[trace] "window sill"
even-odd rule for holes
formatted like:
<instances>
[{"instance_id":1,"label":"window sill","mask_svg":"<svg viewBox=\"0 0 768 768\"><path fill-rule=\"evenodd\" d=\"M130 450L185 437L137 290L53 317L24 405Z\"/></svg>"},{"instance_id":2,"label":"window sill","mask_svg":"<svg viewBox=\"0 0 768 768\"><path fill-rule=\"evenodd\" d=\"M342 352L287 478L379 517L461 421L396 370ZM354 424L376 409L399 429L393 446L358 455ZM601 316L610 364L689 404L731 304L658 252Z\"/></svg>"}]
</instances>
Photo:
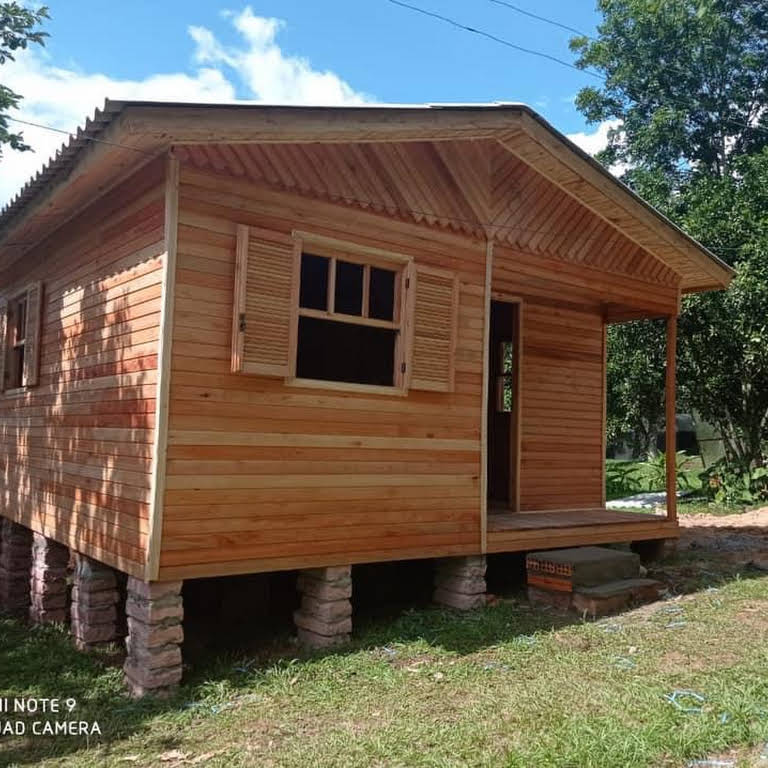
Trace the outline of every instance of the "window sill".
<instances>
[{"instance_id":1,"label":"window sill","mask_svg":"<svg viewBox=\"0 0 768 768\"><path fill-rule=\"evenodd\" d=\"M362 384L358 383L299 378L287 378L283 381L288 386L346 392L383 395L405 397L408 391L400 387Z\"/></svg>"},{"instance_id":2,"label":"window sill","mask_svg":"<svg viewBox=\"0 0 768 768\"><path fill-rule=\"evenodd\" d=\"M21 386L23 387L14 388L1 391L3 396L17 396L22 395L28 391L28 387Z\"/></svg>"}]
</instances>

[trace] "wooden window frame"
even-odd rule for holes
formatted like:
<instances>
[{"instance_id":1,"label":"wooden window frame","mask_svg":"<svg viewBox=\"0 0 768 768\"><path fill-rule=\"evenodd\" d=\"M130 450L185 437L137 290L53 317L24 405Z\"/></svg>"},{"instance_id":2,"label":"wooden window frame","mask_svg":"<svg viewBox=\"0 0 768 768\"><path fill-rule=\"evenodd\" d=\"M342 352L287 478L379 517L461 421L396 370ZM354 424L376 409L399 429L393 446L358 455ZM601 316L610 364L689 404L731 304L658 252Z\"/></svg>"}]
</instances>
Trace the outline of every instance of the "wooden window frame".
<instances>
[{"instance_id":1,"label":"wooden window frame","mask_svg":"<svg viewBox=\"0 0 768 768\"><path fill-rule=\"evenodd\" d=\"M3 390L7 395L22 392L27 388L24 382L24 372L26 349L26 333L28 305L28 293L26 289L20 293L14 296L8 301L6 323L6 336L4 349L5 359L5 374L8 375L11 365L12 358L16 355L18 349L22 350L17 374L20 382L17 386L13 386ZM16 315L23 304L23 322L19 322L17 317L12 325L11 317ZM20 327L23 334L22 338L19 338ZM2 386L5 387L5 381Z\"/></svg>"},{"instance_id":2,"label":"wooden window frame","mask_svg":"<svg viewBox=\"0 0 768 768\"><path fill-rule=\"evenodd\" d=\"M293 234L298 265L294 270L294 281L289 358L289 374L284 380L286 385L311 388L402 396L407 394L411 362L409 358L409 307L411 303L414 263L413 257L321 235L295 230ZM305 317L396 331L392 386L296 377L299 317ZM300 262L303 252L329 259L326 310L304 308L299 306ZM361 316L335 312L335 280L338 261L363 265L363 288ZM371 266L395 272L393 307L393 319L389 321L369 317L369 283Z\"/></svg>"},{"instance_id":3,"label":"wooden window frame","mask_svg":"<svg viewBox=\"0 0 768 768\"><path fill-rule=\"evenodd\" d=\"M42 315L42 283L36 280L8 298L0 295L0 395L19 395L38 384L39 374ZM9 372L10 362L18 350L22 350L20 360L20 369L14 382L20 381L17 386L6 387L6 379ZM22 318L17 317L22 304L24 308ZM16 319L11 323L12 312Z\"/></svg>"}]
</instances>

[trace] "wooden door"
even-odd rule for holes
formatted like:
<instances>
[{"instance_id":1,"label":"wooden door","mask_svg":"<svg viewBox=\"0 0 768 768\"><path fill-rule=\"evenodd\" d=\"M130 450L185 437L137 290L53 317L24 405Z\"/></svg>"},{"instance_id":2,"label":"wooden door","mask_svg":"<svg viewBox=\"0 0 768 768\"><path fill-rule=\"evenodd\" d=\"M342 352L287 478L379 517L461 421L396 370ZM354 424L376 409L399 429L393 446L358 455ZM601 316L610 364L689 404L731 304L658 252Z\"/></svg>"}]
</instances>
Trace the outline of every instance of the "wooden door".
<instances>
[{"instance_id":1,"label":"wooden door","mask_svg":"<svg viewBox=\"0 0 768 768\"><path fill-rule=\"evenodd\" d=\"M488 493L489 508L503 508L517 511L519 507L519 465L520 399L520 367L521 363L520 346L520 303L515 301L492 301L490 324L488 420L488 449L487 453Z\"/></svg>"}]
</instances>

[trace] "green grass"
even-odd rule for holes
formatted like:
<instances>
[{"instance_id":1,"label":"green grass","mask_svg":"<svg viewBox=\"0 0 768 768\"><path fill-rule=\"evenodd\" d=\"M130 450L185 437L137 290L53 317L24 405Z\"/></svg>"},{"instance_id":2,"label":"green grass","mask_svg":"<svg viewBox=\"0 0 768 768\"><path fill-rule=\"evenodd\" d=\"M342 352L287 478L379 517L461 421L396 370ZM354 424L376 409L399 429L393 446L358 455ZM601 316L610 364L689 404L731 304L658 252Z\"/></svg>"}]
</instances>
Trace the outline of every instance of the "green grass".
<instances>
[{"instance_id":1,"label":"green grass","mask_svg":"<svg viewBox=\"0 0 768 768\"><path fill-rule=\"evenodd\" d=\"M0 681L5 695L74 697L78 702L78 718L98 721L104 736L87 743L82 736L53 739L0 737L0 764L89 767L146 765L265 766L564 766L606 768L685 766L689 761L739 749L743 766L757 760L768 729L768 578L723 562L685 557L663 567L667 579L686 596L594 623L533 611L522 600L508 599L483 610L462 614L432 609L406 612L394 621L373 621L357 629L354 645L338 652L264 661L222 656L186 673L187 681L176 698L168 701L131 701L122 694L119 671L106 656L87 656L74 651L62 630L25 628L11 621L0 622ZM680 712L664 697L677 689L691 689L706 697L700 713Z\"/></svg>"}]
</instances>

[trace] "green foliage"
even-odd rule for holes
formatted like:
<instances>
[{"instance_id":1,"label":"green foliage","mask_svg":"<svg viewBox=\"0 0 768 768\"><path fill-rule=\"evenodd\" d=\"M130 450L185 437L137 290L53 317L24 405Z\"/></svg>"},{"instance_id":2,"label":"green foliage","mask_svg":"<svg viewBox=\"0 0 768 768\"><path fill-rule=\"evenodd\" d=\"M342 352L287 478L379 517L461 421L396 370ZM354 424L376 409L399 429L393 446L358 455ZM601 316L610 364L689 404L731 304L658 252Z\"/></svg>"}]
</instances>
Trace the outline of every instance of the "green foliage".
<instances>
[{"instance_id":1,"label":"green foliage","mask_svg":"<svg viewBox=\"0 0 768 768\"><path fill-rule=\"evenodd\" d=\"M639 321L610 326L608 330L609 354L607 364L607 440L612 445L618 445L628 439L636 454L644 456L654 452L656 435L664 423L664 398L659 396L664 390L665 330L664 321Z\"/></svg>"},{"instance_id":2,"label":"green foliage","mask_svg":"<svg viewBox=\"0 0 768 768\"><path fill-rule=\"evenodd\" d=\"M682 401L694 407L705 420L715 425L723 437L727 460L738 466L758 466L764 461L763 445L768 437L768 153L768 148L755 155L734 161L734 176L720 179L703 177L690 184L676 203L677 217L690 233L715 246L729 250L735 257L736 276L727 292L693 295L686 299L680 322L680 348L679 371Z\"/></svg>"},{"instance_id":3,"label":"green foliage","mask_svg":"<svg viewBox=\"0 0 768 768\"><path fill-rule=\"evenodd\" d=\"M28 48L29 44L43 45L47 34L36 27L49 17L48 10L45 6L35 10L27 8L17 2L12 2L0 2L0 65L15 60L14 52ZM2 147L7 144L13 149L24 151L31 149L24 141L22 132L12 132L8 125L7 111L18 107L23 97L0 82L0 159L2 155Z\"/></svg>"},{"instance_id":4,"label":"green foliage","mask_svg":"<svg viewBox=\"0 0 768 768\"><path fill-rule=\"evenodd\" d=\"M607 165L624 164L624 180L687 231L735 267L737 274L729 292L693 295L685 299L680 320L678 381L681 407L697 412L723 435L727 461L734 467L762 466L768 428L768 116L768 4L760 0L598 0L603 16L597 39L577 38L570 43L581 67L597 70L606 78L606 87L582 89L576 103L590 122L613 120L617 123L600 158ZM636 432L641 440L650 422L661 419L663 363L658 329L645 323L637 330L625 327L609 333L608 422L611 436L622 429Z\"/></svg>"},{"instance_id":5,"label":"green foliage","mask_svg":"<svg viewBox=\"0 0 768 768\"><path fill-rule=\"evenodd\" d=\"M768 113L764 108L768 95L768 5L762 0L598 0L598 8L603 16L597 39L578 37L571 40L571 49L579 55L577 66L599 71L608 81L603 88L590 87L580 90L576 104L590 122L617 120L621 123L609 136L609 145L600 158L608 165L622 163L632 167L628 175L658 170L672 183L678 183L694 168L708 174L727 175L731 157L760 150L768 144Z\"/></svg>"},{"instance_id":6,"label":"green foliage","mask_svg":"<svg viewBox=\"0 0 768 768\"><path fill-rule=\"evenodd\" d=\"M710 498L717 503L732 506L743 506L752 505L768 501L768 468L763 466L752 468L739 466L724 460L719 460L701 474L702 487Z\"/></svg>"},{"instance_id":7,"label":"green foliage","mask_svg":"<svg viewBox=\"0 0 768 768\"><path fill-rule=\"evenodd\" d=\"M667 467L666 456L664 453L660 453L643 463L648 484L648 491L666 487L666 473ZM676 470L676 488L679 490L690 490L693 485L684 467L690 459L685 451L678 451L675 458Z\"/></svg>"},{"instance_id":8,"label":"green foliage","mask_svg":"<svg viewBox=\"0 0 768 768\"><path fill-rule=\"evenodd\" d=\"M641 470L637 463L633 462L609 461L606 465L606 498L614 499L635 494L643 490L642 475Z\"/></svg>"}]
</instances>

